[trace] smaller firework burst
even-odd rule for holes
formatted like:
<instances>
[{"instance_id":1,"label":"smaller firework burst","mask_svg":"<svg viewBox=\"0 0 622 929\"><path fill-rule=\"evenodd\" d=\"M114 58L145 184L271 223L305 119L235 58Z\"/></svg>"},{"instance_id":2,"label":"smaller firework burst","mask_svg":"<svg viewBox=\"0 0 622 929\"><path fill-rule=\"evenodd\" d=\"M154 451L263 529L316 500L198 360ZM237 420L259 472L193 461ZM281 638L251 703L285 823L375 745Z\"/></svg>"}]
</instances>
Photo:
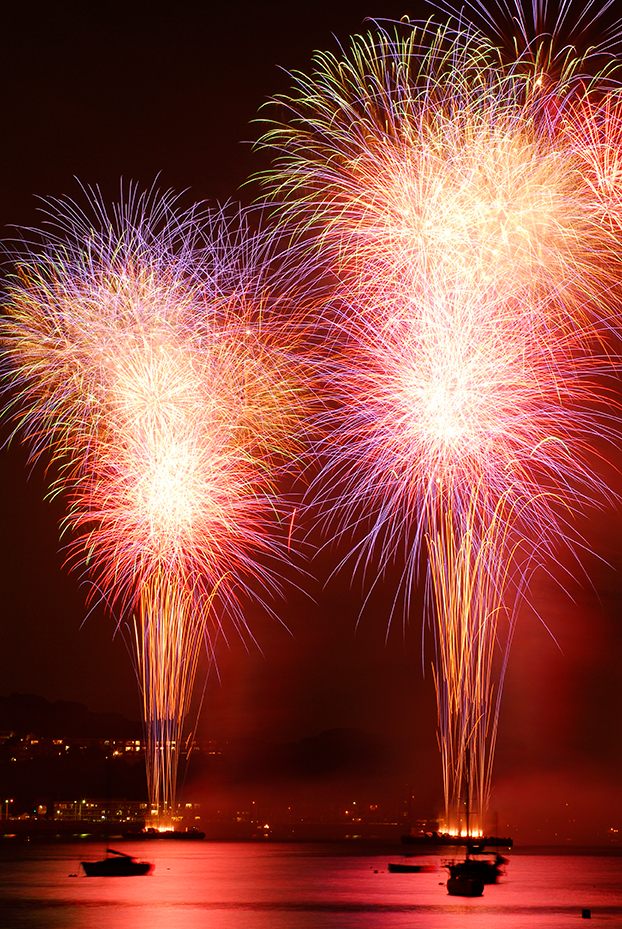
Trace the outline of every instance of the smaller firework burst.
<instances>
[{"instance_id":1,"label":"smaller firework burst","mask_svg":"<svg viewBox=\"0 0 622 929\"><path fill-rule=\"evenodd\" d=\"M73 561L87 568L94 586L124 616L135 615L135 648L146 725L149 792L152 806L170 816L175 807L175 785L183 722L188 709L202 643L211 651L227 615L243 635L246 629L239 594L250 582L256 594L276 587L268 562L285 547L271 527L282 507L275 486L280 471L296 454L302 401L292 352L293 312L282 267L278 295L271 277L272 243L240 216L219 211L177 210L174 197L133 193L110 212L91 190L90 211L82 211L69 200L48 203L49 228L39 235L38 245L18 249L7 287L2 335L3 365L16 432L30 443L32 459L52 460L58 474L51 491L67 498Z\"/></svg>"}]
</instances>

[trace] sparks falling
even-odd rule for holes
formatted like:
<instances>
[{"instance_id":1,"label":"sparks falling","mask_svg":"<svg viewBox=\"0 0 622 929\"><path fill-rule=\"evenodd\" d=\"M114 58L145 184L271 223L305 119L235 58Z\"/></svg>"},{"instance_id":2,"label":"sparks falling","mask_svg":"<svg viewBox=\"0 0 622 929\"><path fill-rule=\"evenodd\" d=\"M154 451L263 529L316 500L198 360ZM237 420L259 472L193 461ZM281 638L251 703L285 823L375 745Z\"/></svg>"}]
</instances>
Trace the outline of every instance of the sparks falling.
<instances>
[{"instance_id":1,"label":"sparks falling","mask_svg":"<svg viewBox=\"0 0 622 929\"><path fill-rule=\"evenodd\" d=\"M93 588L125 618L133 615L135 656L144 709L149 800L162 822L175 813L176 777L184 724L203 643L211 656L226 615L243 635L246 629L239 594L251 582L254 594L277 586L266 564L288 544L270 529L281 507L274 486L280 469L296 450L301 393L280 331L272 323L266 239L253 234L242 218L195 209L180 213L171 195L133 193L110 212L93 192L87 212L68 200L47 203L48 229L38 235L38 245L18 247L7 291L1 337L5 375L13 395L9 406L16 432L29 442L32 460L53 461L57 477L50 490L68 500L67 528L71 533L70 558L88 571Z\"/></svg>"},{"instance_id":2,"label":"sparks falling","mask_svg":"<svg viewBox=\"0 0 622 929\"><path fill-rule=\"evenodd\" d=\"M609 430L596 406L603 396L604 340L617 312L620 269L619 96L600 83L581 81L581 62L567 55L557 77L541 73L545 55L525 55L509 63L481 33L428 26L402 26L355 37L347 55L316 54L311 75L296 74L294 92L275 101L281 114L264 137L264 144L277 150L275 169L265 177L287 225L314 239L336 282L329 325L335 351L321 362L341 404L326 414L325 470L317 489L327 506L329 523L340 533L368 527L354 549L355 562L381 574L391 560L406 553L402 585L406 612L424 550L427 554L427 609L436 637L435 669L447 828L463 831L465 807L473 829L482 828L488 806L501 690L517 610L535 566L554 560L561 540L576 539L572 514L604 491L589 465L591 437Z\"/></svg>"}]
</instances>

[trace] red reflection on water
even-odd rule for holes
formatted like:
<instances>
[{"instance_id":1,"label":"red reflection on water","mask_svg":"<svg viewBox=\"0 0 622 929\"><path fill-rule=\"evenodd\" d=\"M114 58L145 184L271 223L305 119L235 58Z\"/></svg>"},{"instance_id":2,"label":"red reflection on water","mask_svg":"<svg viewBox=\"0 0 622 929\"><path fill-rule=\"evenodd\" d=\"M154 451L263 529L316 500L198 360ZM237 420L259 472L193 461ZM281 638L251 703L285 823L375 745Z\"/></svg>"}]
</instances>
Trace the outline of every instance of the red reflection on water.
<instances>
[{"instance_id":1,"label":"red reflection on water","mask_svg":"<svg viewBox=\"0 0 622 929\"><path fill-rule=\"evenodd\" d=\"M486 886L483 898L461 899L447 896L444 870L412 874L391 874L386 865L403 851L399 848L374 849L372 854L352 854L353 847L318 845L227 843L159 843L122 846L129 853L156 863L152 876L123 878L75 878L80 860L102 857L103 847L92 843L75 845L2 847L0 877L0 926L33 929L250 929L411 929L464 929L465 924L477 929L560 929L576 925L583 909L589 908L594 918L601 916L622 921L622 856L592 856L512 854L506 877L499 884Z\"/></svg>"}]
</instances>

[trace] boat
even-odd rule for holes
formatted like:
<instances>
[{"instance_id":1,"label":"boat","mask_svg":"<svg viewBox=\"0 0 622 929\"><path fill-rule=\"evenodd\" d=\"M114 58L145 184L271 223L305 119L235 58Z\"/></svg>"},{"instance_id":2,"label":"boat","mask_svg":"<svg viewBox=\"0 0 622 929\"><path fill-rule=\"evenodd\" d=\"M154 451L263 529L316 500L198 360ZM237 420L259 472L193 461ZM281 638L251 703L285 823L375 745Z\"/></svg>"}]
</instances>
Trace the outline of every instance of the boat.
<instances>
[{"instance_id":1,"label":"boat","mask_svg":"<svg viewBox=\"0 0 622 929\"><path fill-rule=\"evenodd\" d=\"M429 873L438 870L434 864L426 863L417 863L419 864L404 862L389 862L387 868L390 873L420 873L424 872Z\"/></svg>"},{"instance_id":2,"label":"boat","mask_svg":"<svg viewBox=\"0 0 622 929\"><path fill-rule=\"evenodd\" d=\"M450 875L450 880L460 880L464 879L475 880L482 883L483 885L496 883L499 877L503 872L503 865L507 864L507 859L497 853L494 860L474 857L469 850L464 860L456 861L447 861L442 864L448 871ZM449 886L448 880L448 889L450 893Z\"/></svg>"},{"instance_id":3,"label":"boat","mask_svg":"<svg viewBox=\"0 0 622 929\"><path fill-rule=\"evenodd\" d=\"M148 827L142 830L123 832L122 835L123 839L133 841L164 839L170 840L193 841L205 840L205 832L199 830L194 827L190 829L182 831L172 830L159 830L152 827Z\"/></svg>"},{"instance_id":4,"label":"boat","mask_svg":"<svg viewBox=\"0 0 622 929\"><path fill-rule=\"evenodd\" d=\"M484 884L482 880L476 877L471 877L464 875L451 877L447 880L447 890L450 895L475 897L483 895Z\"/></svg>"},{"instance_id":5,"label":"boat","mask_svg":"<svg viewBox=\"0 0 622 929\"><path fill-rule=\"evenodd\" d=\"M81 864L86 876L135 876L148 874L153 870L154 864L147 862L137 861L134 857L112 849L106 849L107 858L97 861L82 861Z\"/></svg>"},{"instance_id":6,"label":"boat","mask_svg":"<svg viewBox=\"0 0 622 929\"><path fill-rule=\"evenodd\" d=\"M513 839L508 837L484 836L476 838L471 836L459 836L446 833L434 832L411 832L401 836L401 843L423 847L436 847L440 846L459 847L504 847L509 849L513 848Z\"/></svg>"}]
</instances>

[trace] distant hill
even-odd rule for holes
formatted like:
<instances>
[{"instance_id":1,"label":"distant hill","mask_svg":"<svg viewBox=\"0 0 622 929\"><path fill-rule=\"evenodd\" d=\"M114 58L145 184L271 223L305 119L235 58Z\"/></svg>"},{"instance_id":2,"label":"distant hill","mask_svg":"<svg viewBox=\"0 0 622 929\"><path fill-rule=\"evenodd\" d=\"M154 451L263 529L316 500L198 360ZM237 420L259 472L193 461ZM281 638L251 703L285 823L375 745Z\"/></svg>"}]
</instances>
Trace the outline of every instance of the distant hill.
<instances>
[{"instance_id":1,"label":"distant hill","mask_svg":"<svg viewBox=\"0 0 622 929\"><path fill-rule=\"evenodd\" d=\"M142 727L140 722L129 720L120 713L97 713L89 711L86 706L76 702L64 701L50 702L38 695L13 693L8 696L0 696L0 731L12 731L21 737L31 733L42 738L98 738L139 739L142 735Z\"/></svg>"},{"instance_id":2,"label":"distant hill","mask_svg":"<svg viewBox=\"0 0 622 929\"><path fill-rule=\"evenodd\" d=\"M361 776L373 776L384 772L391 755L387 745L378 737L350 727L324 731L315 736L295 742L276 745L256 739L230 740L227 747L228 777L233 782L255 781L280 779L285 780L309 779L320 780L325 778Z\"/></svg>"},{"instance_id":3,"label":"distant hill","mask_svg":"<svg viewBox=\"0 0 622 929\"><path fill-rule=\"evenodd\" d=\"M405 765L395 748L379 737L354 728L341 728L324 731L316 736L293 742L277 744L253 738L234 738L216 745L217 751L211 754L192 754L188 767L182 762L183 777L188 786L209 783L224 790L231 788L258 789L262 786L271 786L278 791L299 783L302 787L357 783L395 777L395 772L404 770Z\"/></svg>"}]
</instances>

